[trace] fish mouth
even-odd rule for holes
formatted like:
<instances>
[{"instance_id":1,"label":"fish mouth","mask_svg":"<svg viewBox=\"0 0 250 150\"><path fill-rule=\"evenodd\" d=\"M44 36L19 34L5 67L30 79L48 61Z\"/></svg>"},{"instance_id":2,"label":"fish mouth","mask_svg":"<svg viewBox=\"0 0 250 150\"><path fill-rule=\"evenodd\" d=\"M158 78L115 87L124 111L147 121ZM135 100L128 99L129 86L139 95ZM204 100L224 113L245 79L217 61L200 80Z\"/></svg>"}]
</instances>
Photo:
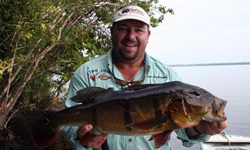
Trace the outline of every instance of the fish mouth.
<instances>
[{"instance_id":1,"label":"fish mouth","mask_svg":"<svg viewBox=\"0 0 250 150\"><path fill-rule=\"evenodd\" d=\"M227 102L226 100L218 99L220 98L215 98L214 102L212 104L212 110L203 117L202 120L205 120L211 122L221 122L226 120L228 118L225 115L225 110L224 112Z\"/></svg>"},{"instance_id":2,"label":"fish mouth","mask_svg":"<svg viewBox=\"0 0 250 150\"><path fill-rule=\"evenodd\" d=\"M227 101L223 100L225 101L221 101L223 102L221 103L219 108L217 112L219 113L217 114L222 114L224 117L225 113L224 111L227 103Z\"/></svg>"}]
</instances>

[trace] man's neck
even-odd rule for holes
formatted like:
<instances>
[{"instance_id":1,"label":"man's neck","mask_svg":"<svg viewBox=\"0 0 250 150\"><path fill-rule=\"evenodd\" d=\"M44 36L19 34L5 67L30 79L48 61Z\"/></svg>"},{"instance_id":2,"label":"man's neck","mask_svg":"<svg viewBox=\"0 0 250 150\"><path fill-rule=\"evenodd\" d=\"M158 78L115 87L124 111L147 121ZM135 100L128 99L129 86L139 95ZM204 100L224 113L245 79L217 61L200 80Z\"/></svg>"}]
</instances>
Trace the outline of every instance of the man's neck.
<instances>
[{"instance_id":1,"label":"man's neck","mask_svg":"<svg viewBox=\"0 0 250 150\"><path fill-rule=\"evenodd\" d=\"M123 76L127 81L132 81L135 76L142 66L144 62L143 61L144 57L136 59L132 61L128 61L117 59L116 60L114 56L115 61L113 62L116 67Z\"/></svg>"}]
</instances>

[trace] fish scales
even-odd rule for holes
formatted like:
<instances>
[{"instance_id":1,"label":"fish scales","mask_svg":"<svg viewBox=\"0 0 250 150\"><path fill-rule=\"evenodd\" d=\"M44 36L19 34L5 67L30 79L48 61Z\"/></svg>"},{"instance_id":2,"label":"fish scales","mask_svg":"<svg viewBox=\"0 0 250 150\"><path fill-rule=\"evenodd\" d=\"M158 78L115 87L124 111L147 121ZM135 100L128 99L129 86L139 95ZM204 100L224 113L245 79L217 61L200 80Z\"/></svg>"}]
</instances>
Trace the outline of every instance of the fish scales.
<instances>
[{"instance_id":1,"label":"fish scales","mask_svg":"<svg viewBox=\"0 0 250 150\"><path fill-rule=\"evenodd\" d=\"M156 118L156 112L161 112L162 115L167 106L163 107L153 105L154 101L159 101L160 99L153 98L149 97L143 97L139 99L120 100L116 100L102 104L98 105L99 111L98 115L99 117L97 125L101 126L104 131L109 132L116 134L121 133L126 135L127 134L131 134L132 131L136 134L145 134L145 131L141 130L141 131L137 130L132 127L133 124L137 124L145 121L148 120ZM166 101L162 100L163 105L164 105ZM154 109L158 107L158 111Z\"/></svg>"},{"instance_id":2,"label":"fish scales","mask_svg":"<svg viewBox=\"0 0 250 150\"><path fill-rule=\"evenodd\" d=\"M92 124L98 132L106 132L116 134L121 133L124 135L130 135L132 131L135 135L144 135L150 131L135 129L131 125L136 124L152 119L162 116L166 112L168 105L171 100L170 97L165 95L166 94L156 95L152 94L139 98L124 99L120 99L109 101L96 105L90 106L92 107L83 108L81 112L73 107L67 111L61 112L59 118L63 118L60 124L65 124L69 119L72 124L70 125L77 125ZM160 122L155 122L156 127ZM161 130L158 125L157 130ZM77 115L79 113L82 115Z\"/></svg>"},{"instance_id":3,"label":"fish scales","mask_svg":"<svg viewBox=\"0 0 250 150\"><path fill-rule=\"evenodd\" d=\"M46 117L41 129L34 133L34 140L36 144L42 147L46 147L53 143L53 142L59 134L58 134L65 126L74 125L79 126L89 124L93 124L93 130L96 133L103 133L125 135L152 135L151 140L155 140L155 148L158 148L167 142L172 131L197 125L202 120L213 122L223 121L227 119L224 115L224 109L227 102L216 97L202 88L177 81L160 84L152 84L133 86L127 89L120 91L111 91L97 87L90 87L85 90L81 90L71 99L74 101L82 104L57 112L51 114L50 116Z\"/></svg>"}]
</instances>

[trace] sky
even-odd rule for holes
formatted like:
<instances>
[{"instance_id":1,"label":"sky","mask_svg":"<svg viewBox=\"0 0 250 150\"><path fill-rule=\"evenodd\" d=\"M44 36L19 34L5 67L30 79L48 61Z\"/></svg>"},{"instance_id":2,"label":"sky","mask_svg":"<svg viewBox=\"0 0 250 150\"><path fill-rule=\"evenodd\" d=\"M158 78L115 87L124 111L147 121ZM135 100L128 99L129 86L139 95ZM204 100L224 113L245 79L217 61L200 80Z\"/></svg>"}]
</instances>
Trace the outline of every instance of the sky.
<instances>
[{"instance_id":1,"label":"sky","mask_svg":"<svg viewBox=\"0 0 250 150\"><path fill-rule=\"evenodd\" d=\"M151 34L146 51L151 55L164 63L169 65L180 64L224 63L241 62L250 62L250 0L160 0L160 3L174 10L175 15L166 14L165 20L161 25L155 28L151 28ZM239 123L238 118L241 117L246 118L250 112L248 109L250 105L249 101L250 65L242 65L240 66L224 66L202 67L176 67L172 68L181 76L183 82L195 85L204 88L210 92L221 98L228 100L226 111L228 118L228 125L226 132L230 134L241 135L245 135L249 136L249 121L244 121ZM176 143L171 145L179 147L181 143ZM190 149L198 149L196 147ZM178 149L184 149L183 147Z\"/></svg>"},{"instance_id":2,"label":"sky","mask_svg":"<svg viewBox=\"0 0 250 150\"><path fill-rule=\"evenodd\" d=\"M152 56L167 64L179 64L214 63L243 62L250 62L250 0L176 0L160 0L160 4L173 9L176 15L167 14L163 23L155 28L151 28L151 34L146 51Z\"/></svg>"}]
</instances>

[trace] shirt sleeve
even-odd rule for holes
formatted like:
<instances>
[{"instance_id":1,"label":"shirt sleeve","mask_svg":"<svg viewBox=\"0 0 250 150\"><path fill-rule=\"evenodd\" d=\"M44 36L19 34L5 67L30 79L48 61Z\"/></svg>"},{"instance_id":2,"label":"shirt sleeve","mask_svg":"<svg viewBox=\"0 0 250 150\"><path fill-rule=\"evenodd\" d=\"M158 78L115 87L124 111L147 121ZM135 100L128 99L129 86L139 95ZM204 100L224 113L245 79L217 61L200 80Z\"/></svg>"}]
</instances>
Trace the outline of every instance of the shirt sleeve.
<instances>
[{"instance_id":1,"label":"shirt sleeve","mask_svg":"<svg viewBox=\"0 0 250 150\"><path fill-rule=\"evenodd\" d=\"M176 131L177 135L177 138L181 140L183 145L183 146L188 147L190 147L194 145L195 144L203 142L209 140L209 138L212 136L208 135L202 135L198 136L195 138L189 139L187 135L185 130L187 129L183 128L181 129Z\"/></svg>"}]
</instances>

